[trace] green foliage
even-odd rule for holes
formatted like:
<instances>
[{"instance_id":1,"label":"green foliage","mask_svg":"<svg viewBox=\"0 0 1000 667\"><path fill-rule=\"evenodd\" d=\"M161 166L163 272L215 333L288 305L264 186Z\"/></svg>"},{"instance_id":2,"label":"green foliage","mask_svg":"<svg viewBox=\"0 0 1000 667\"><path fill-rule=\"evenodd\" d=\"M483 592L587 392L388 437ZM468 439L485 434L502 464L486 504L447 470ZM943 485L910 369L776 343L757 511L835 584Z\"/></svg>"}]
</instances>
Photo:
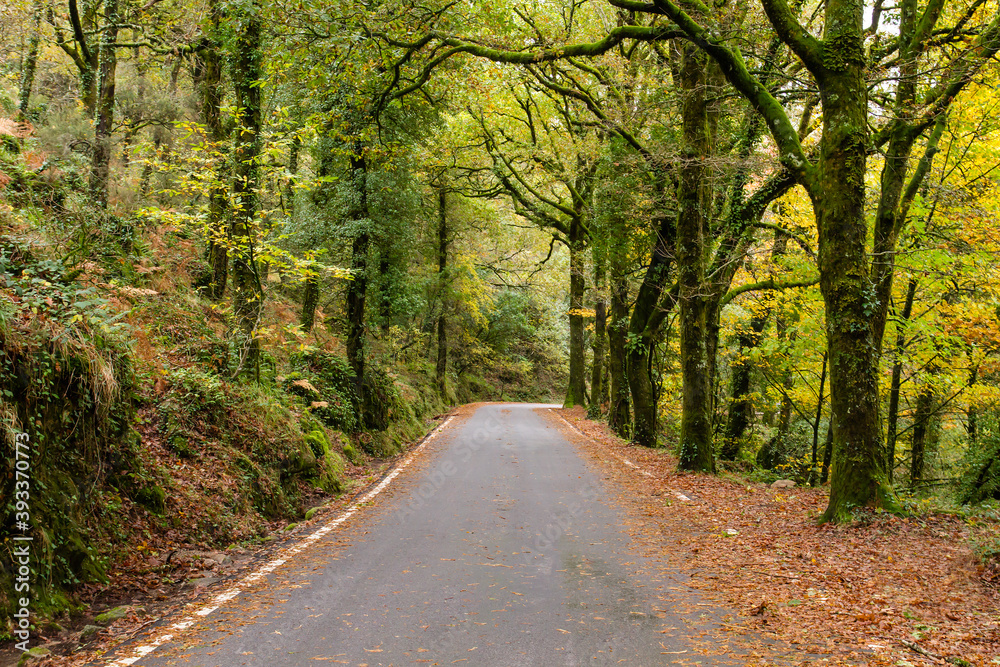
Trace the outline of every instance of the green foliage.
<instances>
[{"instance_id":1,"label":"green foliage","mask_svg":"<svg viewBox=\"0 0 1000 667\"><path fill-rule=\"evenodd\" d=\"M961 504L977 504L991 499L1000 500L1000 416L994 411L983 416L979 443L967 451L965 462L965 470L958 482L957 496Z\"/></svg>"},{"instance_id":2,"label":"green foliage","mask_svg":"<svg viewBox=\"0 0 1000 667\"><path fill-rule=\"evenodd\" d=\"M306 400L312 414L331 428L350 433L356 432L362 424L358 414L360 408L355 385L355 373L343 356L317 351L312 351L296 355L291 359L291 365L296 371L286 376L284 383L287 391L297 394Z\"/></svg>"},{"instance_id":3,"label":"green foliage","mask_svg":"<svg viewBox=\"0 0 1000 667\"><path fill-rule=\"evenodd\" d=\"M354 447L349 443L344 443L342 450L344 455L353 465L360 465L363 463L363 459Z\"/></svg>"},{"instance_id":4,"label":"green foliage","mask_svg":"<svg viewBox=\"0 0 1000 667\"><path fill-rule=\"evenodd\" d=\"M412 413L405 401L403 401L396 387L393 377L387 371L370 365L365 368L363 414L364 426L368 429L379 431L385 431L392 422L412 420Z\"/></svg>"},{"instance_id":5,"label":"green foliage","mask_svg":"<svg viewBox=\"0 0 1000 667\"><path fill-rule=\"evenodd\" d=\"M61 589L83 582L103 581L107 564L99 527L92 519L104 506L111 488L135 495L149 483L137 459L137 439L132 429L134 375L127 351L101 316L90 317L92 304L80 303L80 288L64 275L60 266L31 258L32 253L21 252L20 267L11 265L19 253L8 253L1 298L12 304L0 329L0 412L6 461L15 461L14 441L18 432L28 435L31 489L31 523L37 549L36 592L43 604L56 604ZM0 509L4 525L12 525L16 511L12 475L0 477L0 496L6 500ZM6 553L0 566L0 586L7 591L11 583L10 558Z\"/></svg>"},{"instance_id":6,"label":"green foliage","mask_svg":"<svg viewBox=\"0 0 1000 667\"><path fill-rule=\"evenodd\" d=\"M83 286L76 282L62 263L54 260L35 258L30 251L23 250L21 244L9 237L1 237L0 242L0 288L8 290L11 296L15 311L25 318L37 318L54 322L67 328L63 329L62 335L70 335L74 329L68 328L79 323L101 337L122 334L126 326L120 322L123 315L114 312L107 299L100 296L95 288Z\"/></svg>"}]
</instances>

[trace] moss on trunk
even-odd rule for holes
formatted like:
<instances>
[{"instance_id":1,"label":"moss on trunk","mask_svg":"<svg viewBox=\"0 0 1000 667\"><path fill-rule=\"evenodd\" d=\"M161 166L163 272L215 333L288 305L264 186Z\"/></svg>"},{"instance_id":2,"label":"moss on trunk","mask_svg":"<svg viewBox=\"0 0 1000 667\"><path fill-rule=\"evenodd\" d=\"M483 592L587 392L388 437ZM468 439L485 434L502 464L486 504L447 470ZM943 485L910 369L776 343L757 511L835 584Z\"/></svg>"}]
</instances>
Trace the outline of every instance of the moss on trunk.
<instances>
[{"instance_id":1,"label":"moss on trunk","mask_svg":"<svg viewBox=\"0 0 1000 667\"><path fill-rule=\"evenodd\" d=\"M569 321L570 330L569 345L569 379L564 404L564 408L586 405L586 393L583 302L585 289L583 241L583 229L582 220L575 215L570 222L570 298Z\"/></svg>"}]
</instances>

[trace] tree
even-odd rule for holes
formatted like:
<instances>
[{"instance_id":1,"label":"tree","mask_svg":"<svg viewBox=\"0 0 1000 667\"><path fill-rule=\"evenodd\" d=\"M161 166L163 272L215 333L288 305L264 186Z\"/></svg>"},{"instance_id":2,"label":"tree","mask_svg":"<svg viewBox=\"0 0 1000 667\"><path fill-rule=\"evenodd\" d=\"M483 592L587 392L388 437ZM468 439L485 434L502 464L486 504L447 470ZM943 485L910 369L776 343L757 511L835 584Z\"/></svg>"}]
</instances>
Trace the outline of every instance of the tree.
<instances>
[{"instance_id":1,"label":"tree","mask_svg":"<svg viewBox=\"0 0 1000 667\"><path fill-rule=\"evenodd\" d=\"M259 162L262 146L262 126L263 120L261 90L263 74L263 41L262 12L257 0L245 0L235 8L231 19L235 29L232 56L233 84L237 109L233 143L234 164L232 221L234 310L242 335L239 367L259 381L260 345L258 334L263 303L263 290L255 250L258 225L260 174Z\"/></svg>"}]
</instances>

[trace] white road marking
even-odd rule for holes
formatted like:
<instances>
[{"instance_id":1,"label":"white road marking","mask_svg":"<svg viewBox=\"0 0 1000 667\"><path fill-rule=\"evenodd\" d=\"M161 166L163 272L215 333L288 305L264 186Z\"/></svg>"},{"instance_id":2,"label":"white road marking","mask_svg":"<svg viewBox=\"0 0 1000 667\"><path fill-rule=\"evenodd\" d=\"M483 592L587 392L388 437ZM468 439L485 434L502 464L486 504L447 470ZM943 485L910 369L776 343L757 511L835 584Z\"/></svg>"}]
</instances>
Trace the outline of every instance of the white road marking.
<instances>
[{"instance_id":1,"label":"white road marking","mask_svg":"<svg viewBox=\"0 0 1000 667\"><path fill-rule=\"evenodd\" d=\"M302 551L308 543L314 542L340 525L356 513L361 506L369 502L386 488L413 460L423 447L441 432L455 417L450 416L429 433L420 444L391 472L375 487L366 493L336 518L282 552L283 558L274 559L247 576L186 618L168 627L176 634L166 632L157 636L146 644L134 648L131 655L108 663L106 667L125 667L133 664L155 650L195 624L197 617L206 617L218 609L227 602L239 596L247 585L254 583L287 562L288 558Z\"/></svg>"},{"instance_id":2,"label":"white road marking","mask_svg":"<svg viewBox=\"0 0 1000 667\"><path fill-rule=\"evenodd\" d=\"M652 479L654 475L632 461L625 457L620 455L615 452L610 450L606 450L613 456L628 466L636 470L641 474ZM559 418L573 430L586 439L588 436L581 431L560 414L556 413ZM674 489L669 489L674 496L683 501L692 502L690 498L682 493Z\"/></svg>"}]
</instances>

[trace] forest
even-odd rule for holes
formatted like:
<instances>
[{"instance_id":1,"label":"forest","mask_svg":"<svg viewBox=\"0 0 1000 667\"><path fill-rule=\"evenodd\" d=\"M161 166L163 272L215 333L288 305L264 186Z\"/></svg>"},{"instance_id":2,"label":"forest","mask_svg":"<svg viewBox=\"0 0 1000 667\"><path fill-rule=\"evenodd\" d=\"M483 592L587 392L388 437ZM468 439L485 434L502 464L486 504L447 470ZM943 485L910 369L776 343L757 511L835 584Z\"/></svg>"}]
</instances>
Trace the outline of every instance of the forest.
<instances>
[{"instance_id":1,"label":"forest","mask_svg":"<svg viewBox=\"0 0 1000 667\"><path fill-rule=\"evenodd\" d=\"M582 409L626 443L676 456L676 470L767 484L783 478L822 491L826 508L811 521L839 526L882 516L957 516L980 526L971 548L996 585L1000 542L1000 284L997 187L1000 176L1000 7L992 0L771 0L705 3L700 0L294 0L8 0L0 9L0 410L5 450L0 612L10 619L16 606L13 535L21 533L21 445L29 450L36 612L54 615L94 598L110 578L129 576L161 553L253 543L322 502L364 484L452 406L479 401L544 402Z\"/></svg>"}]
</instances>

